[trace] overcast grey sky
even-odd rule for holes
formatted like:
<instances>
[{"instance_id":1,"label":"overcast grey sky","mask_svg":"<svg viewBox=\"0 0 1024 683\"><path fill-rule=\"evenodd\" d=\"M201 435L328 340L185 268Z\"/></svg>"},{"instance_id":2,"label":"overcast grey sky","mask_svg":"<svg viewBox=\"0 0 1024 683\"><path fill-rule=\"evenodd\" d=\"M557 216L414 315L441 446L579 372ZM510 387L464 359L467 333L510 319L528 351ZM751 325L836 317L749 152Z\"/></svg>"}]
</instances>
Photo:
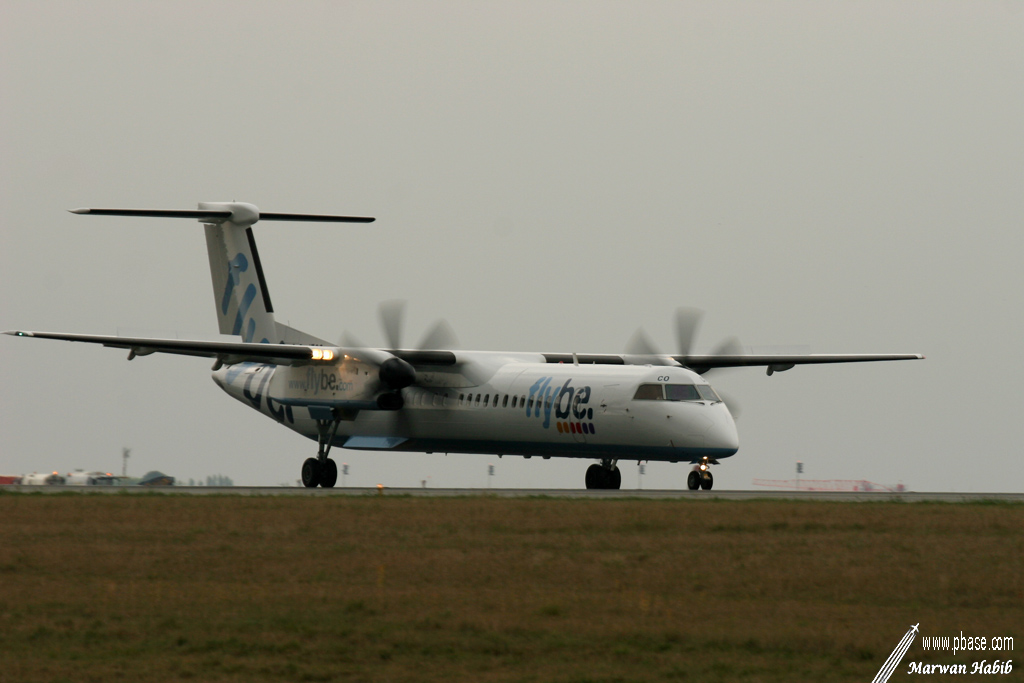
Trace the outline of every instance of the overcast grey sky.
<instances>
[{"instance_id":1,"label":"overcast grey sky","mask_svg":"<svg viewBox=\"0 0 1024 683\"><path fill-rule=\"evenodd\" d=\"M467 349L619 352L638 325L671 351L673 310L682 304L707 310L698 352L733 334L746 346L804 345L816 352L918 352L927 361L800 368L770 377L756 369L720 372L709 379L742 403L739 453L714 470L719 488L750 488L753 478L789 479L799 458L808 478L902 482L913 490L1024 491L1024 321L1021 316L1024 173L1024 4L1016 2L697 3L9 2L0 3L0 292L0 328L216 338L213 298L202 229L190 221L73 216L66 209L82 206L193 208L197 201L247 200L266 210L374 215L373 225L258 224L255 229L278 320L332 340L347 329L369 343L383 343L375 308L382 299L408 298L407 345L413 345L436 317L447 317ZM208 360L154 355L128 363L122 350L2 337L0 343L0 474L80 468L119 471L121 447L131 446L130 474L157 468L185 480L223 472L240 484L294 482L315 445L227 397L210 379ZM586 461L347 452L334 455L351 466L350 485L485 486L487 464L496 463L495 487L582 487ZM688 466L651 463L643 486L683 488ZM635 464L622 463L624 489L638 484Z\"/></svg>"}]
</instances>

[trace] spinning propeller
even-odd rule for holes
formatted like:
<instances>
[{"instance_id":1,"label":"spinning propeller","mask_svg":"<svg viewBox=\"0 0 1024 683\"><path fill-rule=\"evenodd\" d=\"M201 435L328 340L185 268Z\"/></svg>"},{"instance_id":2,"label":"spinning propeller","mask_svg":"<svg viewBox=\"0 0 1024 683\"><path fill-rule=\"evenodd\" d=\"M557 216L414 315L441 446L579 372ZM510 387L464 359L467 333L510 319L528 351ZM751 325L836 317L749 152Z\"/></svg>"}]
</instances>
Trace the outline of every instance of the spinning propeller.
<instances>
[{"instance_id":1,"label":"spinning propeller","mask_svg":"<svg viewBox=\"0 0 1024 683\"><path fill-rule=\"evenodd\" d=\"M681 366L703 375L715 369L700 365L699 359L707 356L698 356L692 353L693 344L703 313L699 308L681 307L676 310L675 319L675 329L678 354L673 356L667 355L660 351L642 328L638 328L627 343L625 351L628 363L675 366ZM744 351L736 337L730 337L723 340L707 355L716 356L734 356L743 355ZM727 400L723 397L735 418L739 413L738 405L731 399Z\"/></svg>"},{"instance_id":2,"label":"spinning propeller","mask_svg":"<svg viewBox=\"0 0 1024 683\"><path fill-rule=\"evenodd\" d=\"M430 356L457 346L457 339L451 326L443 319L436 322L423 337L416 350L402 351L402 333L404 322L406 301L402 300L383 301L379 306L379 316L388 349L377 352L375 360L379 366L378 375L383 393L378 396L378 406L384 410L398 411L405 405L400 391L417 383L417 371L406 358L421 359L431 363ZM367 348L347 332L342 336L341 345L352 348Z\"/></svg>"}]
</instances>

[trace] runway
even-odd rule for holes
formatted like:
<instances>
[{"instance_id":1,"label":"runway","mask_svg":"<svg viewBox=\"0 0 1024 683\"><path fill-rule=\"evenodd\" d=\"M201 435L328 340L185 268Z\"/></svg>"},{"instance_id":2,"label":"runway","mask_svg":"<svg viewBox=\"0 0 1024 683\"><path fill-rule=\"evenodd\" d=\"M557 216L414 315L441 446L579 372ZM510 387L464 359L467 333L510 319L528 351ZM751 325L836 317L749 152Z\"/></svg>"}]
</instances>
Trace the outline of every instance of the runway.
<instances>
[{"instance_id":1,"label":"runway","mask_svg":"<svg viewBox=\"0 0 1024 683\"><path fill-rule=\"evenodd\" d=\"M67 486L0 485L0 491L49 494L207 495L266 496L395 496L418 497L473 497L525 498L538 497L576 499L659 499L744 501L749 500L774 500L856 502L930 502L963 503L990 501L1024 503L1024 493L952 492L867 492L714 490L710 491L628 489L616 490L558 489L480 489L357 487L337 487L333 489L273 486L265 487L232 486L228 487L194 486Z\"/></svg>"}]
</instances>

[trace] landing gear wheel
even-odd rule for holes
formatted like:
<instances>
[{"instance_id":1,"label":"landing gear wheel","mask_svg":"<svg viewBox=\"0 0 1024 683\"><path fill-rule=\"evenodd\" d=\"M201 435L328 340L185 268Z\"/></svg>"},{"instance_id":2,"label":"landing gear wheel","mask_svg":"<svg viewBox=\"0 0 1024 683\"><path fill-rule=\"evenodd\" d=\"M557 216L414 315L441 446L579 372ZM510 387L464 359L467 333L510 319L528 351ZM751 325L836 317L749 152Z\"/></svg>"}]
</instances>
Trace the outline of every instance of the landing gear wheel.
<instances>
[{"instance_id":1,"label":"landing gear wheel","mask_svg":"<svg viewBox=\"0 0 1024 683\"><path fill-rule=\"evenodd\" d=\"M607 478L607 484L606 488L616 490L620 489L621 483L621 473L618 467L614 467L610 470L606 470Z\"/></svg>"},{"instance_id":2,"label":"landing gear wheel","mask_svg":"<svg viewBox=\"0 0 1024 683\"><path fill-rule=\"evenodd\" d=\"M322 469L319 460L315 458L309 458L304 461L301 472L303 486L309 488L315 488L320 484Z\"/></svg>"},{"instance_id":3,"label":"landing gear wheel","mask_svg":"<svg viewBox=\"0 0 1024 683\"><path fill-rule=\"evenodd\" d=\"M713 485L713 477L710 471L705 471L701 478L700 485L703 490L711 490Z\"/></svg>"},{"instance_id":4,"label":"landing gear wheel","mask_svg":"<svg viewBox=\"0 0 1024 683\"><path fill-rule=\"evenodd\" d=\"M598 464L593 464L587 470L585 478L586 489L619 489L621 485L621 473L617 466L608 467Z\"/></svg>"},{"instance_id":5,"label":"landing gear wheel","mask_svg":"<svg viewBox=\"0 0 1024 683\"><path fill-rule=\"evenodd\" d=\"M700 488L701 482L701 478L699 473L695 470L690 472L687 478L687 486L689 490L696 490Z\"/></svg>"},{"instance_id":6,"label":"landing gear wheel","mask_svg":"<svg viewBox=\"0 0 1024 683\"><path fill-rule=\"evenodd\" d=\"M336 483L338 475L338 471L336 463L331 459L327 458L321 465L320 478L320 486L324 488L333 488Z\"/></svg>"}]
</instances>

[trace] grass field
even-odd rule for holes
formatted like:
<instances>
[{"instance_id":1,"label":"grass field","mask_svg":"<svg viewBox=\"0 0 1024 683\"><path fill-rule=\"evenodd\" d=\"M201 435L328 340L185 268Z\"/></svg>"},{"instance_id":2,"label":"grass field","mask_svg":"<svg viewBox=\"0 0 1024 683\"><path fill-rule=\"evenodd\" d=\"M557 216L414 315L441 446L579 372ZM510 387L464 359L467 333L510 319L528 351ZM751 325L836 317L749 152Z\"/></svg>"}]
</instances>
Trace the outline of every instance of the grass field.
<instances>
[{"instance_id":1,"label":"grass field","mask_svg":"<svg viewBox=\"0 0 1024 683\"><path fill-rule=\"evenodd\" d=\"M911 624L920 622L922 635L1019 636L1024 628L1024 506L1011 504L939 504L466 498L169 496L165 495L53 495L0 493L0 680L5 681L622 681L870 681ZM918 638L903 662L979 662L985 655L923 652ZM1021 667L999 680L1021 679ZM891 680L906 678L905 664Z\"/></svg>"}]
</instances>

